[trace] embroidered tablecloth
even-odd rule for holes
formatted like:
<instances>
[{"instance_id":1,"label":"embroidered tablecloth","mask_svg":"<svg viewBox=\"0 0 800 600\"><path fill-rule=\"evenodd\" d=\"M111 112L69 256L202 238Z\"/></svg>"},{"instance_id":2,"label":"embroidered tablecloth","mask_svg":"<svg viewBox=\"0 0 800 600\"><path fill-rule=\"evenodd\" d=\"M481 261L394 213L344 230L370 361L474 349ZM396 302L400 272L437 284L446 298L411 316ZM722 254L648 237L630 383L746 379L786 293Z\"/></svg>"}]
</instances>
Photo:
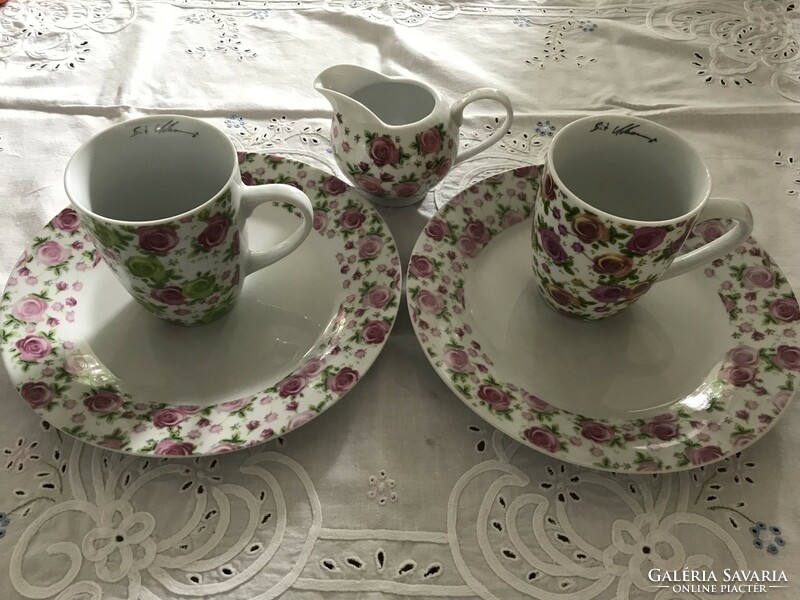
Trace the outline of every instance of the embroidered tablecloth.
<instances>
[{"instance_id":1,"label":"embroidered tablecloth","mask_svg":"<svg viewBox=\"0 0 800 600\"><path fill-rule=\"evenodd\" d=\"M388 345L366 377L334 409L283 439L229 455L179 461L127 457L78 443L40 420L20 398L4 373L0 377L0 598L84 598L265 600L269 598L634 598L754 597L759 591L703 595L700 587L674 592L673 581L649 582L647 571L714 574L720 584L736 570L774 579L761 597L796 598L800 587L800 469L797 458L800 418L794 405L765 439L738 455L704 468L663 476L610 474L559 463L491 429L456 398L430 367L415 339L404 304ZM143 115L175 112L204 118L224 130L241 149L288 155L335 173L330 146L330 107L311 87L316 74L333 63L357 63L386 73L421 78L453 100L475 87L494 86L510 94L517 118L499 145L456 168L419 207L381 210L397 241L404 265L426 220L459 189L499 171L541 162L552 136L571 119L598 112L621 111L657 120L685 135L708 161L716 194L747 200L755 216L754 234L800 290L800 127L800 12L791 0L741 0L688 2L444 0L8 0L0 8L0 274L5 282L25 244L66 204L61 180L65 162L82 141L114 122ZM460 134L465 147L486 138L498 124L492 104L471 107Z\"/></svg>"}]
</instances>

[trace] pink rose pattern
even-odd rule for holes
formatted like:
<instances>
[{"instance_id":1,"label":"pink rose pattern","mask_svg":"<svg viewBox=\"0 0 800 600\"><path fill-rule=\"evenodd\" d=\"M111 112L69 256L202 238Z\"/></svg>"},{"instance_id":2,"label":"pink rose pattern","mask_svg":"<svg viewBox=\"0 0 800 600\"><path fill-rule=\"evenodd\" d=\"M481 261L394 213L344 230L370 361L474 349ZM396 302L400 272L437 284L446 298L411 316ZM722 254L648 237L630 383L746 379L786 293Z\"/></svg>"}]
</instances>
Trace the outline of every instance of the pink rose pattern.
<instances>
[{"instance_id":1,"label":"pink rose pattern","mask_svg":"<svg viewBox=\"0 0 800 600\"><path fill-rule=\"evenodd\" d=\"M332 327L314 352L285 377L253 396L226 400L214 406L152 404L113 386L91 387L85 381L85 371L96 363L96 357L78 352L66 326L68 311L78 321L91 285L83 286L100 263L99 254L93 250L91 238L73 208L63 209L40 234L15 267L0 306L6 339L0 338L0 347L22 401L73 436L100 447L144 455L183 456L228 452L276 438L312 420L355 386L377 356L387 339L398 310L400 289L400 262L391 232L375 210L342 180L300 163L262 155L242 153L239 166L252 183L268 183L261 176L307 189L315 207L315 232L340 263L342 287L339 312L332 323L345 323L347 335ZM146 227L124 233L128 248L136 248L139 256L160 259L181 246L176 230L163 227ZM203 254L203 244L215 251L234 253L236 240L226 222L210 213L206 220L197 220L197 246L185 251ZM151 300L181 310L199 289L187 289L169 280L152 291ZM227 281L234 277L233 271L222 278Z\"/></svg>"},{"instance_id":2,"label":"pink rose pattern","mask_svg":"<svg viewBox=\"0 0 800 600\"><path fill-rule=\"evenodd\" d=\"M138 244L141 249L159 254L165 254L170 250L177 246L179 242L178 234L174 228L163 226L148 226L144 227L140 227L136 230L138 237Z\"/></svg>"},{"instance_id":3,"label":"pink rose pattern","mask_svg":"<svg viewBox=\"0 0 800 600\"><path fill-rule=\"evenodd\" d=\"M537 284L546 302L558 312L570 316L593 320L610 316L624 309L644 294L678 253L691 229L692 223L686 222L665 226L646 226L620 225L573 205L544 168L547 185L542 191L534 212L532 244L533 250L533 267L537 277Z\"/></svg>"},{"instance_id":4,"label":"pink rose pattern","mask_svg":"<svg viewBox=\"0 0 800 600\"><path fill-rule=\"evenodd\" d=\"M108 414L117 412L123 405L123 400L118 393L112 390L100 390L84 398L83 403L90 413L103 414Z\"/></svg>"},{"instance_id":5,"label":"pink rose pattern","mask_svg":"<svg viewBox=\"0 0 800 600\"><path fill-rule=\"evenodd\" d=\"M195 444L187 442L182 442L171 439L164 439L157 443L153 450L153 455L166 456L188 456L194 454Z\"/></svg>"},{"instance_id":6,"label":"pink rose pattern","mask_svg":"<svg viewBox=\"0 0 800 600\"><path fill-rule=\"evenodd\" d=\"M28 382L23 384L20 390L20 394L31 407L35 409L40 409L49 407L53 399L54 394L50 385L42 382Z\"/></svg>"},{"instance_id":7,"label":"pink rose pattern","mask_svg":"<svg viewBox=\"0 0 800 600\"><path fill-rule=\"evenodd\" d=\"M40 322L44 317L48 307L48 302L37 296L29 296L20 299L14 305L11 312L12 316L17 319L24 322Z\"/></svg>"},{"instance_id":8,"label":"pink rose pattern","mask_svg":"<svg viewBox=\"0 0 800 600\"><path fill-rule=\"evenodd\" d=\"M417 133L412 139L360 129L349 125L341 114L335 114L332 130L332 143L335 156L356 187L372 195L403 198L412 197L422 197L445 177L450 170L457 153L457 131L441 123Z\"/></svg>"},{"instance_id":9,"label":"pink rose pattern","mask_svg":"<svg viewBox=\"0 0 800 600\"><path fill-rule=\"evenodd\" d=\"M57 215L53 219L51 223L55 229L65 232L70 233L80 228L80 219L76 211L72 208L65 208Z\"/></svg>"},{"instance_id":10,"label":"pink rose pattern","mask_svg":"<svg viewBox=\"0 0 800 600\"><path fill-rule=\"evenodd\" d=\"M381 319L377 319L375 320L370 320L364 324L360 332L360 338L363 343L368 344L378 344L383 343L388 335L391 328L391 323Z\"/></svg>"},{"instance_id":11,"label":"pink rose pattern","mask_svg":"<svg viewBox=\"0 0 800 600\"><path fill-rule=\"evenodd\" d=\"M529 217L540 183L539 166L509 172L474 185L454 197L425 225L408 265L408 303L415 331L428 357L466 403L510 435L543 452L601 469L634 472L672 471L712 462L742 449L765 434L783 412L797 390L800 370L800 344L795 336L800 310L784 276L752 238L731 259L712 262L705 274L719 284L720 306L730 317L732 339L719 371L709 375L717 394L700 410L682 406L644 419L604 420L564 412L528 390L494 377L491 357L486 355L462 316L465 308L463 272L493 237ZM685 237L688 249L696 247L723 234L728 225L718 222L686 232L634 231L621 237L618 245L601 260L588 263L591 270L605 278L596 291L598 305L614 304L615 298L640 295L650 282L631 283L625 277L640 268L638 252L672 245L672 236ZM564 228L577 235L568 244L555 221L541 229L559 245L551 245L546 266L554 271L565 253L573 261L574 244L609 244L621 234L593 216L578 214L571 223L563 220L566 210L555 203L559 193L552 181L550 213L560 214ZM569 282L548 285L547 292L559 306L581 306Z\"/></svg>"}]
</instances>

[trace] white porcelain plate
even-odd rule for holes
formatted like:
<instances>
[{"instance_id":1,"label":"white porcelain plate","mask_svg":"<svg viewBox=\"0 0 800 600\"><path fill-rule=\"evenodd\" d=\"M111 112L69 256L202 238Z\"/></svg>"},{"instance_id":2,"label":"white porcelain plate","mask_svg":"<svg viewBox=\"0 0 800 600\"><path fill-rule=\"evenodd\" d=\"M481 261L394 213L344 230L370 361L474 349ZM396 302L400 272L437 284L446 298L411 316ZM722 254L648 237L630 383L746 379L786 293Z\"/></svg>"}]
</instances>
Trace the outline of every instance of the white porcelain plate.
<instances>
[{"instance_id":1,"label":"white porcelain plate","mask_svg":"<svg viewBox=\"0 0 800 600\"><path fill-rule=\"evenodd\" d=\"M266 441L304 424L334 404L358 382L382 350L397 314L401 271L396 247L389 229L378 213L338 178L300 163L262 154L240 154L242 177L246 184L277 182L292 184L307 192L315 207L313 232L298 250L280 262L247 278L239 302L230 314L215 323L195 328L180 328L154 318L130 298L97 255L71 208L64 209L32 240L7 281L0 308L2 323L0 350L11 379L26 402L49 423L87 443L138 455L206 455L230 451ZM248 239L255 250L273 246L295 229L298 217L289 206L269 205L258 208L247 224Z\"/></svg>"},{"instance_id":2,"label":"white porcelain plate","mask_svg":"<svg viewBox=\"0 0 800 600\"><path fill-rule=\"evenodd\" d=\"M539 166L530 166L491 177L458 194L433 217L418 240L408 267L407 300L416 334L434 368L458 397L489 423L528 446L573 464L620 472L654 472L675 471L713 462L739 451L761 438L774 424L796 394L800 357L799 310L797 301L784 276L753 238L731 253L691 273L660 283L626 312L603 321L588 323L566 318L547 307L536 290L531 265L529 216L539 183ZM719 236L727 227L717 220L697 224L686 247L696 247Z\"/></svg>"}]
</instances>

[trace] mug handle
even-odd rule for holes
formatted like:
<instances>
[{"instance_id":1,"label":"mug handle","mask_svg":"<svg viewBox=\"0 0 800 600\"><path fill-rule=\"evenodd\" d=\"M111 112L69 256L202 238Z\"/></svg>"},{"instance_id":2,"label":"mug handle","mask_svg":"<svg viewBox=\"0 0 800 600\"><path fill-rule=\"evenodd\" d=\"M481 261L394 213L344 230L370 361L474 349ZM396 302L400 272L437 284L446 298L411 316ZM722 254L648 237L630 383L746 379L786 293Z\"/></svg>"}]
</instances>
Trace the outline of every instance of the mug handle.
<instances>
[{"instance_id":1,"label":"mug handle","mask_svg":"<svg viewBox=\"0 0 800 600\"><path fill-rule=\"evenodd\" d=\"M244 262L244 276L249 275L282 259L297 249L310 233L313 222L313 208L310 200L305 194L295 187L285 184L271 184L248 186L240 183L241 187L241 213L244 219L249 218L257 206L269 202L289 203L300 211L302 219L300 226L287 238L269 250L256 252L248 250Z\"/></svg>"},{"instance_id":2,"label":"mug handle","mask_svg":"<svg viewBox=\"0 0 800 600\"><path fill-rule=\"evenodd\" d=\"M513 111L510 100L506 94L494 88L479 88L468 93L451 106L451 118L460 129L463 121L463 111L468 104L478 100L493 100L503 105L506 111L506 118L502 125L495 130L487 139L473 147L459 151L454 161L453 166L481 152L499 141L510 128L513 120Z\"/></svg>"},{"instance_id":3,"label":"mug handle","mask_svg":"<svg viewBox=\"0 0 800 600\"><path fill-rule=\"evenodd\" d=\"M687 272L697 267L705 264L731 251L745 241L752 231L753 225L753 219L749 207L743 202L738 200L710 198L700 215L697 222L713 219L732 219L736 221L734 227L718 238L701 247L676 258L665 272L658 280L662 281Z\"/></svg>"}]
</instances>

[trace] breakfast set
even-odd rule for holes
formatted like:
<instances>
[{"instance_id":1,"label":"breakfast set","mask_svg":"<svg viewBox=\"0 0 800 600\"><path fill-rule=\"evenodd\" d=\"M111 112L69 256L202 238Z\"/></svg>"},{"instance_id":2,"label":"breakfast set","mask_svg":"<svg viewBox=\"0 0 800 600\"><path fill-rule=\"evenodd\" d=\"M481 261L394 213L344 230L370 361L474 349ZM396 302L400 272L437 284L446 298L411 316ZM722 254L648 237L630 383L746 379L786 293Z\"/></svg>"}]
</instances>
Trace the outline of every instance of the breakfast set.
<instances>
[{"instance_id":1,"label":"breakfast set","mask_svg":"<svg viewBox=\"0 0 800 600\"><path fill-rule=\"evenodd\" d=\"M744 201L712 197L712 180L703 160L686 140L668 128L637 117L608 113L577 119L555 134L544 164L532 164L476 181L449 199L425 225L405 266L379 209L416 205L457 165L499 141L512 123L512 101L498 89L480 88L452 103L422 81L387 76L355 65L335 65L318 74L313 87L332 104L331 146L343 178L277 155L237 152L226 134L203 121L180 115L155 115L118 123L82 144L65 167L64 186L70 202L27 245L6 283L2 303L2 360L23 401L53 426L89 444L139 456L194 456L224 453L276 439L316 418L359 383L387 343L404 297L418 342L434 370L457 397L488 423L522 444L566 462L613 472L650 473L691 469L733 455L763 437L780 418L795 395L800 356L796 338L800 309L786 278L752 234L753 218ZM501 125L481 144L461 148L458 135L466 106L478 100L499 103L506 114Z\"/></svg>"}]
</instances>

